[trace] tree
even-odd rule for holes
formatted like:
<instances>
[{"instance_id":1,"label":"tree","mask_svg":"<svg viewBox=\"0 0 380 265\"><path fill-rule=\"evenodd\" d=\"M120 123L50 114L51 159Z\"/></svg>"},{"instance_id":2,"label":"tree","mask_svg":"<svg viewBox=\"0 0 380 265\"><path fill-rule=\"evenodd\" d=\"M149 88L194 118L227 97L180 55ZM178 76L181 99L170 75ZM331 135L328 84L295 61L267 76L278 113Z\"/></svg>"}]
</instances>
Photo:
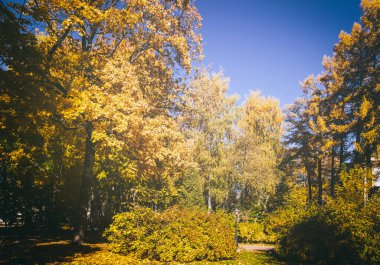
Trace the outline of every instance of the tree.
<instances>
[{"instance_id":1,"label":"tree","mask_svg":"<svg viewBox=\"0 0 380 265\"><path fill-rule=\"evenodd\" d=\"M323 63L325 70L317 79L313 77L306 79L303 85L306 92L302 99L304 103L303 108L297 107L298 101L291 108L287 118L292 127L286 139L292 154L311 154L316 158L318 189L318 203L322 204L323 176L322 168L328 173L326 161L330 160L330 194L334 198L336 185L340 183L335 164L337 153L339 158L339 166L338 171L342 171L344 164L349 162L350 166L358 165L372 168L372 159L379 144L379 101L378 80L379 72L379 48L377 44L379 40L379 1L363 0L361 4L363 10L362 23L355 23L350 34L343 32L339 35L339 41L334 48L334 54L332 58L325 57ZM309 184L309 201L311 197L311 188ZM305 126L302 130L301 120ZM308 119L301 119L302 115ZM306 172L308 167L305 162Z\"/></svg>"},{"instance_id":2,"label":"tree","mask_svg":"<svg viewBox=\"0 0 380 265\"><path fill-rule=\"evenodd\" d=\"M251 203L255 202L266 212L269 196L274 193L275 187L280 179L280 173L278 166L280 160L281 148L280 139L282 135L282 122L283 118L281 109L280 109L278 100L268 97L261 96L259 92L252 92L241 108L241 111L238 123L238 134L235 148L235 152L237 179L237 189L240 194L243 207L252 207Z\"/></svg>"},{"instance_id":3,"label":"tree","mask_svg":"<svg viewBox=\"0 0 380 265\"><path fill-rule=\"evenodd\" d=\"M29 1L24 5L14 4L12 12L2 6L6 14L11 13L15 17L22 17L25 26L22 30L34 40L31 45L41 55L31 64L40 67L30 71L36 87L53 107L50 112L44 113L46 119L52 119L66 131L73 131L79 148L83 148L77 158L83 162L76 214L76 228L75 243L82 244L92 191L97 175L102 176L102 171L98 166L99 155L107 148L112 152L122 151L114 146L129 138L125 143L131 143L130 137L138 135L140 139L133 142L139 144L137 151L131 146L124 148L124 164L136 164L146 172L150 165L157 168L161 161L143 156L144 149L154 151L158 141L175 125L171 120L174 103L183 86L179 85L176 75L179 71L190 71L190 61L197 58L201 51L200 37L196 31L200 25L200 17L193 4L188 1L96 1L92 2L80 1ZM141 137L148 129L157 134L161 125L163 134L158 138L152 137L147 145L143 142L149 136ZM121 79L112 75L112 66L116 64L121 64L124 74ZM126 124L135 117L147 120L147 123ZM122 101L128 97L141 102L128 105ZM9 68L10 63L6 62L7 74L14 74L13 68ZM134 126L147 126L133 131ZM24 45L24 39L14 45ZM138 152L138 162L132 162ZM36 105L31 104L31 108L35 111ZM41 33L33 31L36 26ZM141 177L145 174L139 173L135 177Z\"/></svg>"},{"instance_id":4,"label":"tree","mask_svg":"<svg viewBox=\"0 0 380 265\"><path fill-rule=\"evenodd\" d=\"M183 117L183 126L193 153L193 160L196 164L196 171L201 177L203 183L207 206L209 211L217 207L227 207L227 201L231 184L229 180L231 176L231 170L228 163L228 155L231 150L233 135L233 124L235 117L235 105L237 98L236 96L228 96L228 79L223 76L222 72L208 74L206 69L200 69L190 83L189 90L185 100L188 110Z\"/></svg>"},{"instance_id":5,"label":"tree","mask_svg":"<svg viewBox=\"0 0 380 265\"><path fill-rule=\"evenodd\" d=\"M364 0L361 4L363 11L363 15L361 19L362 24L355 23L350 34L341 31L339 43L334 47L334 56L330 59L326 60L325 66L328 70L323 76L324 83L329 96L326 103L334 107L335 116L339 114L340 118L333 120L331 127L334 132L341 135L348 140L353 139L354 152L352 157L353 163L371 166L371 157L379 143L378 127L378 101L379 93L378 88L379 78L379 48L377 44L379 37L378 23L379 17L379 3L376 1ZM345 118L346 122L342 122Z\"/></svg>"},{"instance_id":6,"label":"tree","mask_svg":"<svg viewBox=\"0 0 380 265\"><path fill-rule=\"evenodd\" d=\"M313 152L309 143L310 143L313 135L309 127L310 119L309 115L306 114L307 104L307 99L304 97L296 99L295 103L289 106L285 115L286 133L284 137L284 142L287 148L282 164L286 164L292 161L297 161L298 167L305 168L307 179L307 200L310 204L313 200L312 186L315 168L315 164L313 161Z\"/></svg>"}]
</instances>

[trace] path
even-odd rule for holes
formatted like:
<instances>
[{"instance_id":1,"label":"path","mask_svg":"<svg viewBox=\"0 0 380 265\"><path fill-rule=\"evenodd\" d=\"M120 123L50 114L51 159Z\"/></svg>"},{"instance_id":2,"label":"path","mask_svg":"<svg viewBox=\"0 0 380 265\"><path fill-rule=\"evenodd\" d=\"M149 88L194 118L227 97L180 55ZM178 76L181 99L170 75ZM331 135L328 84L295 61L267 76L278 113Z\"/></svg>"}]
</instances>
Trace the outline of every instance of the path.
<instances>
[{"instance_id":1,"label":"path","mask_svg":"<svg viewBox=\"0 0 380 265\"><path fill-rule=\"evenodd\" d=\"M239 244L238 248L243 251L250 251L248 252L255 251L264 251L269 252L267 251L272 251L276 248L275 247L274 245L269 245L251 244Z\"/></svg>"}]
</instances>

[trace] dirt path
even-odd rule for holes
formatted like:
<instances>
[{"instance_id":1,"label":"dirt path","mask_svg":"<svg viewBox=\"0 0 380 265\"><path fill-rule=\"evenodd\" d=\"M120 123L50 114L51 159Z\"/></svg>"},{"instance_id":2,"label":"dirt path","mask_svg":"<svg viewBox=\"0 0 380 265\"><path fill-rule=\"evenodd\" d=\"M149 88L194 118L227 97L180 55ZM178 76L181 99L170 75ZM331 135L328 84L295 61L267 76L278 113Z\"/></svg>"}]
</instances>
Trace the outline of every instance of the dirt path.
<instances>
[{"instance_id":1,"label":"dirt path","mask_svg":"<svg viewBox=\"0 0 380 265\"><path fill-rule=\"evenodd\" d=\"M256 251L265 251L265 252L269 251L273 251L275 248L275 246L273 245L269 245L251 244L239 244L238 248L243 251L249 251L247 252Z\"/></svg>"}]
</instances>

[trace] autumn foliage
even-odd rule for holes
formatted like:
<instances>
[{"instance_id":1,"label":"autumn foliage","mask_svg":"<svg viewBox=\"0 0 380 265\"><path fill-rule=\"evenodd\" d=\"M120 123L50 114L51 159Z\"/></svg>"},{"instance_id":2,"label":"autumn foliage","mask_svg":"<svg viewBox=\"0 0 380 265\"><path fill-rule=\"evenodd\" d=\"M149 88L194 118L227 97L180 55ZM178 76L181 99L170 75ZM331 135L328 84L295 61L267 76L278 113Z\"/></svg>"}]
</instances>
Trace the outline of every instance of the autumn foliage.
<instances>
[{"instance_id":1,"label":"autumn foliage","mask_svg":"<svg viewBox=\"0 0 380 265\"><path fill-rule=\"evenodd\" d=\"M229 91L229 80L222 71L214 72L201 64L202 54L201 17L193 0L56 0L0 1L0 218L6 227L21 227L24 234L42 230L55 231L68 228L72 230L72 244L84 244L88 230L103 231L112 251L136 259L150 259L166 262L214 261L235 258L234 230L239 233L239 241L277 243L282 257L319 264L379 264L379 191L375 184L379 177L380 156L380 0L361 0L362 16L349 33L341 32L332 56L323 58L323 71L319 76L310 75L301 84L302 96L283 110L278 99L253 91L241 99Z\"/></svg>"},{"instance_id":2,"label":"autumn foliage","mask_svg":"<svg viewBox=\"0 0 380 265\"><path fill-rule=\"evenodd\" d=\"M130 212L115 215L113 222L105 232L106 237L111 243L111 247L114 252L134 255L140 258L156 259L162 261L171 262L169 261L188 262L199 260L207 260L212 261L226 259L230 259L236 256L236 246L234 242L234 221L232 217L220 211L210 214L204 210L174 207L168 209L163 212L155 212L148 208L137 208Z\"/></svg>"}]
</instances>

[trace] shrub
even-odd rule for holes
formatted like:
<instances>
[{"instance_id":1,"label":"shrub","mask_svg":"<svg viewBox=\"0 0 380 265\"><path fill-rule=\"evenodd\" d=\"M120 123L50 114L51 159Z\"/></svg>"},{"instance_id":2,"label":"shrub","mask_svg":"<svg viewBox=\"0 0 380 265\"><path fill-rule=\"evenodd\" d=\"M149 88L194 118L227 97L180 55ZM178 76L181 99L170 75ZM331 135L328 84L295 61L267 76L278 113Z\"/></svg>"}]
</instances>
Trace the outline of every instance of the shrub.
<instances>
[{"instance_id":1,"label":"shrub","mask_svg":"<svg viewBox=\"0 0 380 265\"><path fill-rule=\"evenodd\" d=\"M340 185L336 187L336 198L330 198L326 197L325 204L321 206L311 205L305 208L300 204L300 200L291 198L297 198L296 193L290 193L285 205L270 216L267 221L267 230L269 226L279 237L280 253L289 258L297 259L299 263L322 264L380 264L380 196L374 192L368 196L367 195L374 180L371 169L356 166L347 171L343 168L340 177Z\"/></svg>"},{"instance_id":2,"label":"shrub","mask_svg":"<svg viewBox=\"0 0 380 265\"><path fill-rule=\"evenodd\" d=\"M284 197L284 205L267 215L264 221L265 232L269 237L272 242L276 242L289 231L290 227L296 223L301 219L307 214L307 210L305 206L305 202L306 192L305 190L296 186L291 188L288 193Z\"/></svg>"},{"instance_id":3,"label":"shrub","mask_svg":"<svg viewBox=\"0 0 380 265\"><path fill-rule=\"evenodd\" d=\"M280 252L287 257L295 259L299 261L314 264L380 264L380 201L377 197L370 200L367 205L358 208L357 205L338 200L327 205L323 208L309 210L307 214L296 223L292 225L284 236L280 239Z\"/></svg>"},{"instance_id":4,"label":"shrub","mask_svg":"<svg viewBox=\"0 0 380 265\"><path fill-rule=\"evenodd\" d=\"M266 230L265 223L259 222L243 222L239 223L239 241L245 243L253 243L260 242L273 243L275 240L275 236L272 234L266 232Z\"/></svg>"},{"instance_id":5,"label":"shrub","mask_svg":"<svg viewBox=\"0 0 380 265\"><path fill-rule=\"evenodd\" d=\"M233 218L222 212L218 212L209 214L202 210L173 207L163 212L159 213L147 208L136 208L134 211L115 215L114 220L110 227L105 231L105 235L111 243L112 251L125 254L132 254L140 258L154 259L167 262L173 261L184 262L190 262L196 260L210 260L210 261L234 258L236 255L236 247L234 243L234 225Z\"/></svg>"}]
</instances>

